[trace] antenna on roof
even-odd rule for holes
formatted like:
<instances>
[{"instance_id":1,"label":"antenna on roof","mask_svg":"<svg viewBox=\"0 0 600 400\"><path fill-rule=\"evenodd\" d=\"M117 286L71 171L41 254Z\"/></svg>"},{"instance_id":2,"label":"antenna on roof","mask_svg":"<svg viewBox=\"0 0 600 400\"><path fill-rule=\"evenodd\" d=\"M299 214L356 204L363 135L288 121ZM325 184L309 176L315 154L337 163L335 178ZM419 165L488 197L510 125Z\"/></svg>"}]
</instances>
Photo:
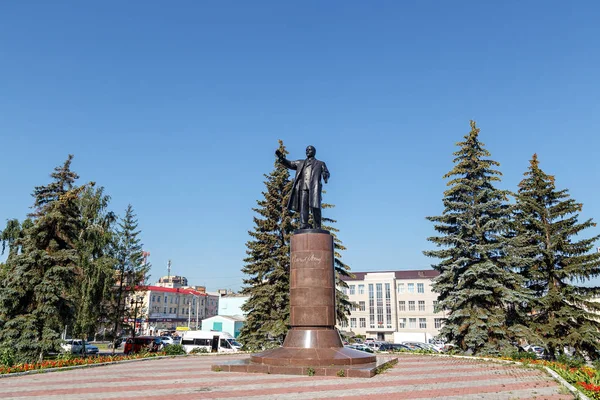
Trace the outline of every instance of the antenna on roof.
<instances>
[{"instance_id":1,"label":"antenna on roof","mask_svg":"<svg viewBox=\"0 0 600 400\"><path fill-rule=\"evenodd\" d=\"M168 278L170 278L171 270L171 260L168 260Z\"/></svg>"}]
</instances>

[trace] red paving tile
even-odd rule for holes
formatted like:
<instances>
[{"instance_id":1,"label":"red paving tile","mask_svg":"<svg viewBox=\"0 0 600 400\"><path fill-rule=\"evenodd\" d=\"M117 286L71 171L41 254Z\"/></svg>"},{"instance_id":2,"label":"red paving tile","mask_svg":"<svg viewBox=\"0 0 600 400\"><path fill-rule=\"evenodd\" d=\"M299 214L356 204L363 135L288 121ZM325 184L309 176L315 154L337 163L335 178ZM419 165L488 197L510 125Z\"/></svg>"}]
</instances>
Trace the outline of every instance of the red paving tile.
<instances>
[{"instance_id":1,"label":"red paving tile","mask_svg":"<svg viewBox=\"0 0 600 400\"><path fill-rule=\"evenodd\" d=\"M367 399L431 399L453 397L503 399L509 399L512 393L518 393L518 398L559 400L572 399L573 395L567 395L557 382L540 370L527 368L512 364L501 364L469 359L427 356L400 355L399 364L382 374L369 379L353 378L296 376L240 373L210 372L210 365L219 362L248 356L210 356L170 358L141 362L6 378L0 379L0 399L84 400L99 399L162 399L176 397L191 399L220 399L243 398L262 399L277 398L295 400L321 398Z\"/></svg>"}]
</instances>

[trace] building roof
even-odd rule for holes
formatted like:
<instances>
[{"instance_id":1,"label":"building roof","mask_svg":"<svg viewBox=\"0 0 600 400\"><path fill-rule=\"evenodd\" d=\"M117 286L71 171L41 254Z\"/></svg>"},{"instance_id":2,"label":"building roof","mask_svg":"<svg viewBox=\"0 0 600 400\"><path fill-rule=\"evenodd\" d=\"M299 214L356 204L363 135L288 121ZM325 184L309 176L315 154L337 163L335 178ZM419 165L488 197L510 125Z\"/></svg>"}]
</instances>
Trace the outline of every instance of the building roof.
<instances>
[{"instance_id":1,"label":"building roof","mask_svg":"<svg viewBox=\"0 0 600 400\"><path fill-rule=\"evenodd\" d=\"M206 294L196 290L187 288L173 288L157 286L146 286L144 287L139 287L138 290L146 290L155 292L178 293L185 294L189 294L199 296L206 296Z\"/></svg>"},{"instance_id":2,"label":"building roof","mask_svg":"<svg viewBox=\"0 0 600 400\"><path fill-rule=\"evenodd\" d=\"M203 321L216 318L223 318L228 319L234 321L239 321L243 322L246 321L246 318L242 316L238 315L217 315L209 318L205 318Z\"/></svg>"},{"instance_id":3,"label":"building roof","mask_svg":"<svg viewBox=\"0 0 600 400\"><path fill-rule=\"evenodd\" d=\"M341 276L341 279L345 281L351 281L364 280L367 274L378 273L394 273L396 279L429 279L437 277L440 273L438 271L430 269L431 270L409 270L387 271L378 271L356 272L350 272L356 277L352 278L352 277Z\"/></svg>"}]
</instances>

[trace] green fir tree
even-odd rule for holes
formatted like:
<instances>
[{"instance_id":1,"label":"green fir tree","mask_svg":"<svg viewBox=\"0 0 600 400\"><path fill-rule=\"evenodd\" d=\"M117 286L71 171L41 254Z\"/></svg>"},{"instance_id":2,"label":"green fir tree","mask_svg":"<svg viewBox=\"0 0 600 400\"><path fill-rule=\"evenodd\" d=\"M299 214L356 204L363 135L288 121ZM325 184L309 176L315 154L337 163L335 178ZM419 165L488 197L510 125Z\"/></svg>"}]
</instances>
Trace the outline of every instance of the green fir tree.
<instances>
[{"instance_id":1,"label":"green fir tree","mask_svg":"<svg viewBox=\"0 0 600 400\"><path fill-rule=\"evenodd\" d=\"M246 314L246 322L240 333L239 339L247 350L259 350L273 344L281 344L289 327L289 304L290 236L294 228L292 221L291 214L287 209L287 203L291 189L288 169L276 161L272 172L264 177L266 189L263 193L263 198L257 201L257 207L252 210L258 214L254 219L254 230L248 232L252 239L247 242L247 256L244 261L245 265L241 270L247 275L242 292L250 299L241 307ZM280 139L279 148L283 155L287 154L285 147Z\"/></svg>"},{"instance_id":2,"label":"green fir tree","mask_svg":"<svg viewBox=\"0 0 600 400\"><path fill-rule=\"evenodd\" d=\"M336 319L338 323L347 322L352 309L358 305L350 301L348 295L344 294L341 288L348 288L347 283L341 278L343 277L354 278L350 271L350 267L341 260L342 256L341 251L347 250L337 235L340 230L332 226L338 221L326 217L322 217L322 228L330 232L334 239L334 266L336 286L335 298L336 304ZM322 208L327 209L334 208L334 205L326 203L322 203Z\"/></svg>"},{"instance_id":3,"label":"green fir tree","mask_svg":"<svg viewBox=\"0 0 600 400\"><path fill-rule=\"evenodd\" d=\"M125 303L128 297L145 286L147 282L150 265L144 262L143 247L139 236L141 232L138 228L138 221L131 204L128 204L125 214L119 221L116 236L116 247L114 256L116 260L114 275L115 273L116 286L114 291L113 328L113 333L116 339L121 334L123 318L127 317L128 309Z\"/></svg>"},{"instance_id":4,"label":"green fir tree","mask_svg":"<svg viewBox=\"0 0 600 400\"><path fill-rule=\"evenodd\" d=\"M516 199L515 224L517 233L527 245L527 261L521 271L529 287L535 294L535 300L531 302L530 326L538 338L548 351L549 356L553 359L564 352L566 347L572 347L580 355L596 358L600 347L599 337L600 323L598 316L600 305L595 299L600 295L600 287L587 287L578 285L600 275L600 253L590 253L600 236L576 240L575 236L595 225L590 218L582 223L578 222L579 213L582 209L582 205L571 198L566 189L557 190L555 186L555 178L540 170L538 156L534 154L524 178L520 183Z\"/></svg>"},{"instance_id":5,"label":"green fir tree","mask_svg":"<svg viewBox=\"0 0 600 400\"><path fill-rule=\"evenodd\" d=\"M70 170L72 155L50 175L54 179L49 185L36 187L34 191L34 210L31 216L33 222L21 225L21 230L10 245L11 249L6 265L7 272L0 286L0 343L12 346L16 355L16 362L40 360L48 353L58 349L61 342L61 333L66 326L72 323L75 312L75 302L72 289L78 282L76 241L81 229L79 203L79 195L87 186L75 187L74 183L78 176Z\"/></svg>"},{"instance_id":6,"label":"green fir tree","mask_svg":"<svg viewBox=\"0 0 600 400\"><path fill-rule=\"evenodd\" d=\"M115 281L113 270L115 260L112 256L112 245L114 237L113 226L116 220L115 214L107 209L111 197L104 194L104 188L87 187L81 194L79 203L81 218L81 230L78 236L77 247L79 260L78 265L80 283L74 287L76 301L76 314L73 329L74 336L86 338L95 334L100 324L105 324L110 315L111 297Z\"/></svg>"},{"instance_id":7,"label":"green fir tree","mask_svg":"<svg viewBox=\"0 0 600 400\"><path fill-rule=\"evenodd\" d=\"M526 334L526 329L519 324L520 318L515 321L506 317L510 315L522 315L520 305L527 301L528 297L523 288L523 280L510 267L519 258L514 251L509 228L511 209L508 203L508 192L494 188L494 182L500 181L501 173L495 169L500 164L488 158L490 154L479 140L479 130L471 120L471 132L464 137L464 141L457 143L459 150L455 152L454 168L443 177L450 180L443 199L444 210L441 216L426 217L435 224L435 230L441 234L427 239L442 249L423 252L428 256L443 260L432 267L441 273L434 281L432 287L439 295L439 308L446 311L446 319L440 333L461 349L476 354L496 354L519 337Z\"/></svg>"}]
</instances>

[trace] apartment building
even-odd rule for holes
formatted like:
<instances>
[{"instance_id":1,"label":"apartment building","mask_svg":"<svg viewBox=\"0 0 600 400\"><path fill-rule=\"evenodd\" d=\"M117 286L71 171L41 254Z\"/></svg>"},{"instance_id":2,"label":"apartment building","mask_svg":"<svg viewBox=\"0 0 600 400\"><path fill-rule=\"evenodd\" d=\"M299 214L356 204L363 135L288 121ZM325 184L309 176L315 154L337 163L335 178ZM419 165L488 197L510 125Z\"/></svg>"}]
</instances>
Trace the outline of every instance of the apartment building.
<instances>
[{"instance_id":1,"label":"apartment building","mask_svg":"<svg viewBox=\"0 0 600 400\"><path fill-rule=\"evenodd\" d=\"M355 278L342 278L349 286L343 290L348 296L350 300L358 305L352 310L347 323L337 326L341 331L348 331L383 341L394 341L394 335L397 331L396 337L407 337L418 338L422 341L432 338L438 334L442 324L444 316L442 312L434 312L437 301L437 294L431 290L431 280L440 274L433 270L411 270L409 271L389 271L353 272Z\"/></svg>"}]
</instances>

